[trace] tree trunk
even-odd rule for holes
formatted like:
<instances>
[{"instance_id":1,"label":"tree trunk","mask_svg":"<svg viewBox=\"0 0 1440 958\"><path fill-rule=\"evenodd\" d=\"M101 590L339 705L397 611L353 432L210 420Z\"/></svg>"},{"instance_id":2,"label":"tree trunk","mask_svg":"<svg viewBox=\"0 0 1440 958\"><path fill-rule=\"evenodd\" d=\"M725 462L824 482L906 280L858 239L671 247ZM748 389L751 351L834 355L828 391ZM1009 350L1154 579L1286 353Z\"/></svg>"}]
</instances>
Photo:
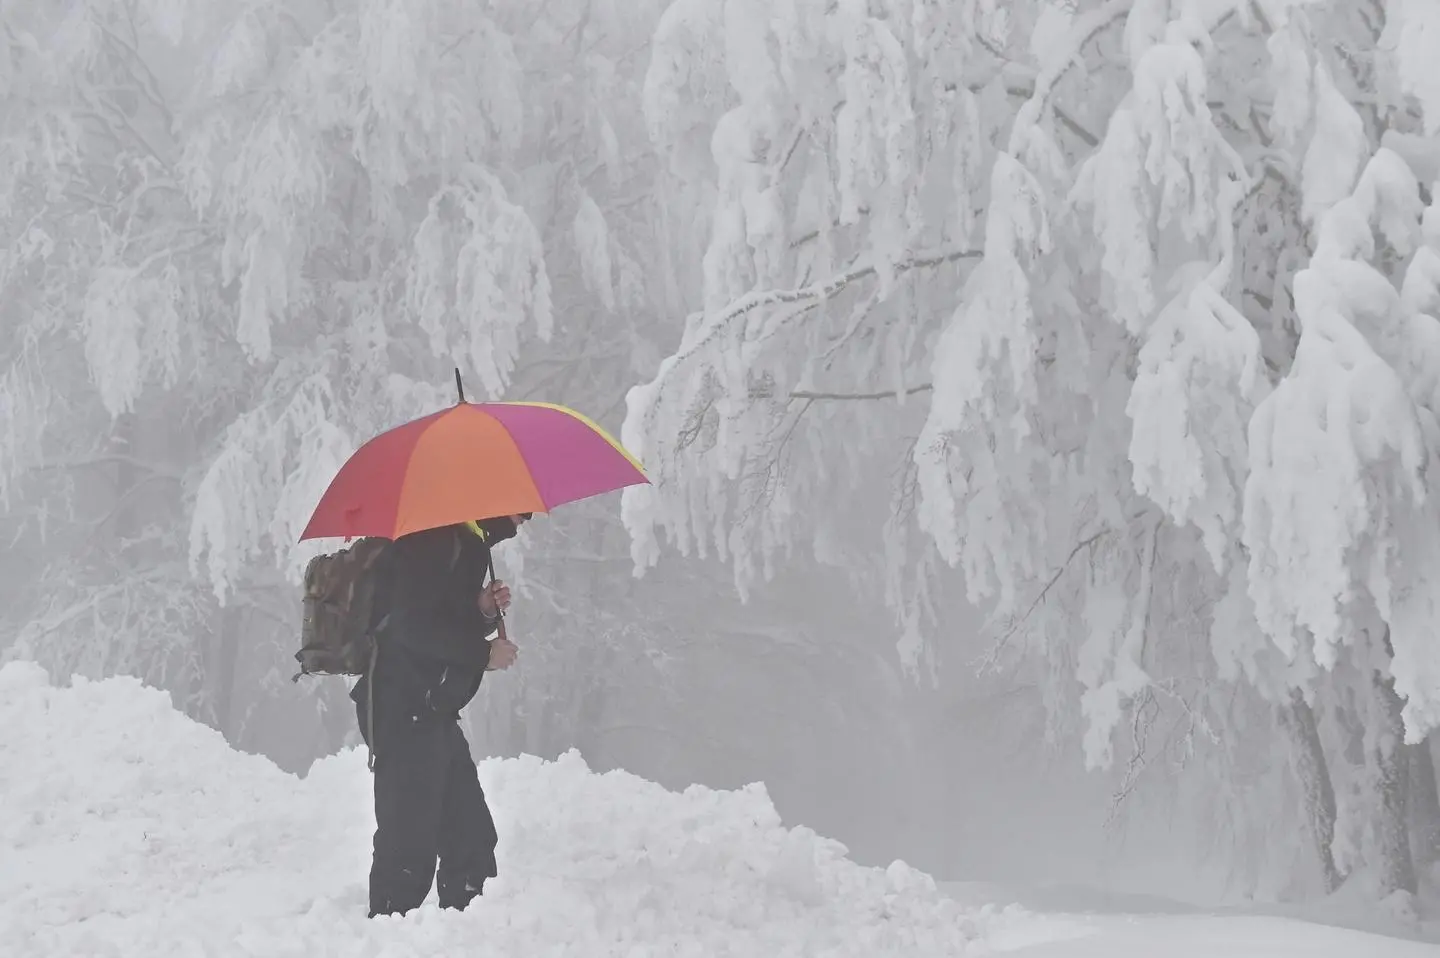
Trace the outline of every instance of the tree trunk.
<instances>
[{"instance_id":1,"label":"tree trunk","mask_svg":"<svg viewBox=\"0 0 1440 958\"><path fill-rule=\"evenodd\" d=\"M1371 671L1371 683L1380 707L1377 717L1383 724L1374 738L1375 744L1370 760L1374 762L1377 781L1376 842L1376 868L1381 898L1402 890L1414 896L1417 890L1416 872L1411 854L1406 810L1408 788L1409 756L1403 741L1402 705L1391 680L1377 672Z\"/></svg>"},{"instance_id":2,"label":"tree trunk","mask_svg":"<svg viewBox=\"0 0 1440 958\"><path fill-rule=\"evenodd\" d=\"M140 427L140 418L134 413L126 413L117 419L112 432L112 439L119 454L114 463L116 502L112 528L116 536L121 539L133 539L140 531L142 521L136 490L143 478L143 474L136 464L138 456L137 449L142 443L143 434Z\"/></svg>"},{"instance_id":3,"label":"tree trunk","mask_svg":"<svg viewBox=\"0 0 1440 958\"><path fill-rule=\"evenodd\" d=\"M1299 690L1291 690L1289 701L1278 708L1280 726L1290 741L1292 766L1301 787L1305 825L1316 851L1326 894L1335 891L1340 885L1341 877L1335 864L1332 848L1336 818L1336 802L1332 783L1313 711Z\"/></svg>"},{"instance_id":4,"label":"tree trunk","mask_svg":"<svg viewBox=\"0 0 1440 958\"><path fill-rule=\"evenodd\" d=\"M1412 854L1416 865L1424 867L1440 861L1440 792L1432 750L1433 736L1417 744L1406 746L1409 765L1409 784L1408 807Z\"/></svg>"},{"instance_id":5,"label":"tree trunk","mask_svg":"<svg viewBox=\"0 0 1440 958\"><path fill-rule=\"evenodd\" d=\"M582 675L586 683L579 691L579 702L574 721L573 738L575 744L587 759L604 767L609 767L609 757L599 730L605 727L608 698L606 680L602 672L587 670ZM591 650L590 659L599 658L597 650Z\"/></svg>"},{"instance_id":6,"label":"tree trunk","mask_svg":"<svg viewBox=\"0 0 1440 958\"><path fill-rule=\"evenodd\" d=\"M233 710L234 694L236 683L236 669L240 639L245 625L245 613L241 607L231 605L219 611L218 653L213 676L214 713L218 730L234 745L238 745Z\"/></svg>"}]
</instances>

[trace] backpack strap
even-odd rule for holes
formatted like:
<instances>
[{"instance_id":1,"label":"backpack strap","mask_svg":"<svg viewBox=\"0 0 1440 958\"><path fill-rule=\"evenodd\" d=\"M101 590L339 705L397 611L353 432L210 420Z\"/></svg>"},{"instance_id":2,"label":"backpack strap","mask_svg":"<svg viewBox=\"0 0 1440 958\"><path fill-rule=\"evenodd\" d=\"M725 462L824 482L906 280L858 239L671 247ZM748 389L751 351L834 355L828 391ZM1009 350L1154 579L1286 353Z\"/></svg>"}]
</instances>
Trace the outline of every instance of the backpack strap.
<instances>
[{"instance_id":1,"label":"backpack strap","mask_svg":"<svg viewBox=\"0 0 1440 958\"><path fill-rule=\"evenodd\" d=\"M374 715L375 711L374 688L373 680L378 654L379 641L378 636L372 636L370 655L365 680L368 684L366 708L367 732L367 769L373 773L375 761Z\"/></svg>"}]
</instances>

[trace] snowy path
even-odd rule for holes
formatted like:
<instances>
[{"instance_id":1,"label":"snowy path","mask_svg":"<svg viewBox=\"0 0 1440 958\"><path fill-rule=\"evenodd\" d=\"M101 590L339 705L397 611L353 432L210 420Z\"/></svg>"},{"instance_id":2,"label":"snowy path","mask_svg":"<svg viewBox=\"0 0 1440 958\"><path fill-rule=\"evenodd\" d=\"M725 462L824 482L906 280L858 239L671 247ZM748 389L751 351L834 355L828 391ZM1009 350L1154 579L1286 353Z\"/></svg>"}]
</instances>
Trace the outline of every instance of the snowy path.
<instances>
[{"instance_id":1,"label":"snowy path","mask_svg":"<svg viewBox=\"0 0 1440 958\"><path fill-rule=\"evenodd\" d=\"M1440 946L1282 918L1210 916L1134 916L1091 918L1085 933L1042 942L1015 940L1007 932L995 937L989 944L1015 958L1353 958L1438 958Z\"/></svg>"},{"instance_id":2,"label":"snowy path","mask_svg":"<svg viewBox=\"0 0 1440 958\"><path fill-rule=\"evenodd\" d=\"M1019 902L1031 912L1029 921L995 929L985 943L994 951L1018 958L1345 958L1440 958L1440 945L1342 925L1381 922L1372 910L1312 906L1331 922L1279 915L1214 912L1160 898L1106 893L1098 889L1061 886L1023 889L983 883L948 883L940 886L960 903L972 907L991 901Z\"/></svg>"},{"instance_id":3,"label":"snowy path","mask_svg":"<svg viewBox=\"0 0 1440 958\"><path fill-rule=\"evenodd\" d=\"M349 752L317 764L304 781L282 773L266 760L232 752L217 734L171 711L167 697L123 679L56 689L35 666L14 663L0 670L0 956L360 956L726 956L922 956L1007 954L1071 958L1345 956L1436 958L1440 948L1277 919L1115 918L1040 915L961 900L913 869L868 869L845 860L843 848L804 829L785 829L762 788L722 793L694 787L679 795L624 773L594 774L577 758L485 762L481 769L502 835L502 877L472 909L458 915L425 908L404 921L364 919L370 824L368 780L363 753Z\"/></svg>"}]
</instances>

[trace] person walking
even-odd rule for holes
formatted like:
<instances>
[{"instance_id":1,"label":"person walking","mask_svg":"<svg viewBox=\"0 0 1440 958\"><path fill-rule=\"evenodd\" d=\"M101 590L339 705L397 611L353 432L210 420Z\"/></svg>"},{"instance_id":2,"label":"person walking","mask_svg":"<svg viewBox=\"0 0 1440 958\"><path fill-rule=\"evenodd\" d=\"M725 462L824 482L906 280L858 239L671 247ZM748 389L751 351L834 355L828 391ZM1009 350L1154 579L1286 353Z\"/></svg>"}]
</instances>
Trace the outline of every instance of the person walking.
<instances>
[{"instance_id":1,"label":"person walking","mask_svg":"<svg viewBox=\"0 0 1440 958\"><path fill-rule=\"evenodd\" d=\"M515 535L529 513L443 527L402 536L394 541L383 561L374 664L351 691L362 736L373 755L375 829L369 884L369 916L402 915L421 905L435 885L441 908L465 909L498 872L495 852L498 836L458 715L478 691L485 672L509 669L517 659L517 646L502 637L491 639L511 601L509 587L493 579L492 548Z\"/></svg>"}]
</instances>

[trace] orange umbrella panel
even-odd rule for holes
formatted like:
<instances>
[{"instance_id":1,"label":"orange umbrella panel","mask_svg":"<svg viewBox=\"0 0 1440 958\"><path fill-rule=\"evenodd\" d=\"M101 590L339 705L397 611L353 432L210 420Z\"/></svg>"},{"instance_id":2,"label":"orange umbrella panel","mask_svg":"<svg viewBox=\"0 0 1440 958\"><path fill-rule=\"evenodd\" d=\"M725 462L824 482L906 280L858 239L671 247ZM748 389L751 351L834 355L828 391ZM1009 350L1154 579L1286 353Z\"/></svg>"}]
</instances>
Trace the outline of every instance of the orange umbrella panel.
<instances>
[{"instance_id":1,"label":"orange umbrella panel","mask_svg":"<svg viewBox=\"0 0 1440 958\"><path fill-rule=\"evenodd\" d=\"M317 506L301 538L377 536L387 538L472 520L529 512L549 512L556 506L648 481L638 462L598 425L574 410L550 403L463 403L413 421L370 439L342 466Z\"/></svg>"}]
</instances>

